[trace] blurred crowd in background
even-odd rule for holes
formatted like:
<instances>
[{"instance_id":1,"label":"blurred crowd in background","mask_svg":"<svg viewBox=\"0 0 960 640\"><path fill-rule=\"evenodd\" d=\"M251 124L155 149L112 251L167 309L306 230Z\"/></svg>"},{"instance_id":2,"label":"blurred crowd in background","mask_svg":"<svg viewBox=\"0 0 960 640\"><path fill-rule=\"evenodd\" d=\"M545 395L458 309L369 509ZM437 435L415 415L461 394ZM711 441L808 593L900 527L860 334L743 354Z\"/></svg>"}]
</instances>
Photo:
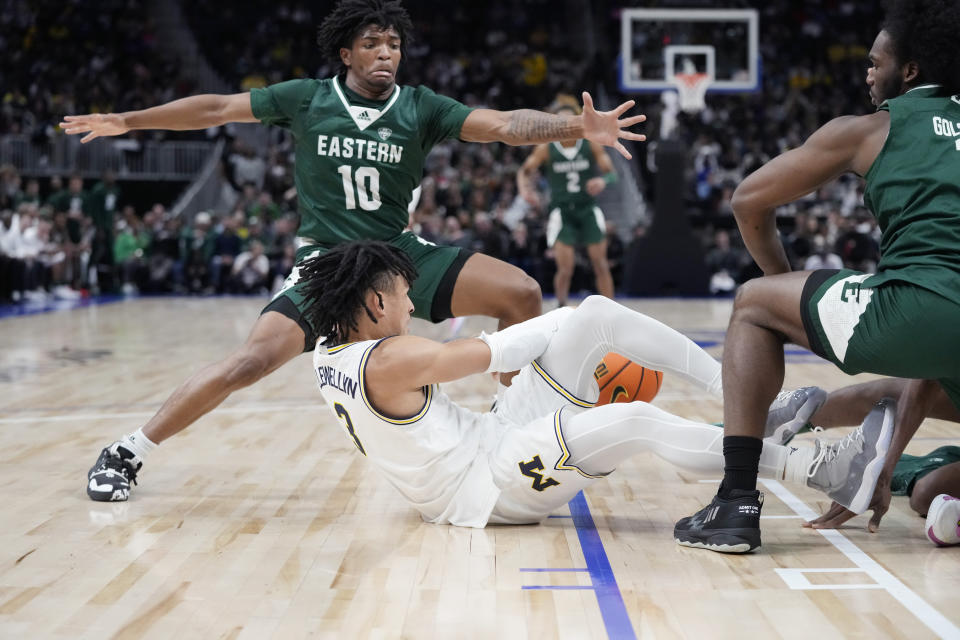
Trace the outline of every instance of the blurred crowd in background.
<instances>
[{"instance_id":1,"label":"blurred crowd in background","mask_svg":"<svg viewBox=\"0 0 960 640\"><path fill-rule=\"evenodd\" d=\"M297 223L291 137L274 129L265 148L253 149L232 138L220 164L228 185L218 208L185 218L169 212L173 197L149 208L134 208L125 185L109 172L97 179L21 175L17 166L0 166L0 303L92 293L267 293L276 289L292 267ZM876 30L877 8L851 2L807 3L739 3L761 10L762 93L709 97L706 111L681 116L677 133L691 149L685 211L701 234L713 293L726 294L757 271L740 243L730 208L730 196L742 178L777 154L799 145L816 127L837 114L871 111L865 85L866 55ZM62 134L55 125L64 114L136 110L195 93L194 84L166 54L143 0L106 0L85 11L86 1L2 0L0 43L3 77L0 134L27 134L37 145ZM542 108L558 94L603 89L618 101L615 77L618 38L594 37L595 58L583 57L580 39L592 36L569 26L582 23L576 4L528 0L496 0L489 3L445 4L442 12L429 2L406 2L416 27L398 78L404 84L423 84L472 106ZM438 145L428 157L421 197L410 224L426 239L486 253L524 268L550 293L554 266L544 237L548 204L535 208L516 195L515 173L530 149L454 142ZM206 58L223 78L239 91L296 77L328 77L333 71L316 50L316 27L329 7L325 3L309 4L256 0L239 5L199 0L181 5ZM779 212L783 239L794 268L874 268L879 257L877 225L863 205L861 181L849 175ZM609 255L618 287L623 281L623 258L645 231L646 219L632 229L608 227ZM637 176L642 194L652 202L654 179L644 144L635 146ZM600 3L591 9L596 33L619 33L617 11ZM637 108L649 114L647 132L655 140L660 103L645 97ZM571 290L588 289L594 282L584 255ZM132 132L130 137L182 137L207 133Z\"/></svg>"}]
</instances>

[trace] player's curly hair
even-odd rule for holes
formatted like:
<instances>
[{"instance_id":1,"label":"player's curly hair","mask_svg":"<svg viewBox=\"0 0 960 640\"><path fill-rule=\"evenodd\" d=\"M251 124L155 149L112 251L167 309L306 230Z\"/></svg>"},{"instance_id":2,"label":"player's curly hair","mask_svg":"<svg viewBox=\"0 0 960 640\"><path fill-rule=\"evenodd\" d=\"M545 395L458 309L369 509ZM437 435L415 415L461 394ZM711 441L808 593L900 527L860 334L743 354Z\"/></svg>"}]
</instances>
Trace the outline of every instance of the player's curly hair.
<instances>
[{"instance_id":1,"label":"player's curly hair","mask_svg":"<svg viewBox=\"0 0 960 640\"><path fill-rule=\"evenodd\" d=\"M951 94L960 92L960 46L956 43L960 29L960 0L892 0L889 4L882 28L890 35L894 56L898 63L916 62L919 68L919 83L934 83L943 85L944 89Z\"/></svg>"},{"instance_id":2,"label":"player's curly hair","mask_svg":"<svg viewBox=\"0 0 960 640\"><path fill-rule=\"evenodd\" d=\"M301 290L305 298L304 318L319 335L325 335L324 345L334 345L346 342L349 331L357 329L357 316L361 308L372 321L376 322L375 314L366 306L365 297L369 291L380 292L393 285L392 278L400 275L410 286L417 277L417 270L408 256L398 248L386 243L377 241L360 241L339 245L324 254L305 260L299 267Z\"/></svg>"},{"instance_id":3,"label":"player's curly hair","mask_svg":"<svg viewBox=\"0 0 960 640\"><path fill-rule=\"evenodd\" d=\"M341 0L332 12L326 16L318 28L317 42L322 53L330 61L339 65L341 72L345 70L340 55L340 48L350 48L358 35L368 26L372 24L384 29L392 27L399 33L401 44L401 55L405 57L407 43L412 34L413 26L409 15L399 0Z\"/></svg>"}]
</instances>

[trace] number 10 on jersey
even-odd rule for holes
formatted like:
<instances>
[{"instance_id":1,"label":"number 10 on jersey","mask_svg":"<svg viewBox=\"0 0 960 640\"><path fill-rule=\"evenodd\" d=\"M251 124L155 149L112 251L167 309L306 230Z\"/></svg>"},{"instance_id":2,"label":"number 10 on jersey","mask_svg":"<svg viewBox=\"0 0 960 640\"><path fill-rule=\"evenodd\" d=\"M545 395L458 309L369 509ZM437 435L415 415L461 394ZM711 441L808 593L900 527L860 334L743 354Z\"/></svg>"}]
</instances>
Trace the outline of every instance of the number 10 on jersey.
<instances>
[{"instance_id":1,"label":"number 10 on jersey","mask_svg":"<svg viewBox=\"0 0 960 640\"><path fill-rule=\"evenodd\" d=\"M337 170L341 177L345 196L345 209L350 210L356 209L358 202L361 209L368 211L374 211L381 207L379 172L375 167L357 167L355 173L350 165L340 165Z\"/></svg>"}]
</instances>

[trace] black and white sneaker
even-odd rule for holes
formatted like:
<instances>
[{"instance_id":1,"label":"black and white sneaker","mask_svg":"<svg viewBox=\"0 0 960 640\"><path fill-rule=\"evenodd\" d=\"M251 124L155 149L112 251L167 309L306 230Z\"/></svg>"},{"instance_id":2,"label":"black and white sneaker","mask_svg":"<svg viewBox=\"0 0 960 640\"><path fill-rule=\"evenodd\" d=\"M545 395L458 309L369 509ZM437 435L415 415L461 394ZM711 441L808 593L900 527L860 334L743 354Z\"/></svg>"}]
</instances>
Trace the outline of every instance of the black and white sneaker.
<instances>
[{"instance_id":1,"label":"black and white sneaker","mask_svg":"<svg viewBox=\"0 0 960 640\"><path fill-rule=\"evenodd\" d=\"M98 459L88 473L87 495L94 501L128 501L130 490L130 482L136 484L136 476L142 465L142 459L130 451L118 441L103 449Z\"/></svg>"},{"instance_id":2,"label":"black and white sneaker","mask_svg":"<svg viewBox=\"0 0 960 640\"><path fill-rule=\"evenodd\" d=\"M728 498L714 497L711 503L693 515L682 519L677 522L674 529L675 542L684 546L707 549L723 553L747 553L761 546L761 536L759 522L764 495L759 491L731 490Z\"/></svg>"},{"instance_id":3,"label":"black and white sneaker","mask_svg":"<svg viewBox=\"0 0 960 640\"><path fill-rule=\"evenodd\" d=\"M780 392L770 406L764 432L764 441L780 445L785 445L791 441L795 435L807 425L810 418L823 404L827 397L827 391L815 386L811 386L792 390L785 390Z\"/></svg>"}]
</instances>

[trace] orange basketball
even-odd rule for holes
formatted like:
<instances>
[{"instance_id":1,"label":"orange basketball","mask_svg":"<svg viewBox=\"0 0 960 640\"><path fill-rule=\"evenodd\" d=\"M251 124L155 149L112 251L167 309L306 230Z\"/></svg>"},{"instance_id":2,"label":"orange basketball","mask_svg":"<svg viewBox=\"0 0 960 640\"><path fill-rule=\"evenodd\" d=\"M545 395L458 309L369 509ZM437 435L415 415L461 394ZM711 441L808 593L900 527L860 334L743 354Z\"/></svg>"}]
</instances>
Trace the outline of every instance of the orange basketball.
<instances>
[{"instance_id":1,"label":"orange basketball","mask_svg":"<svg viewBox=\"0 0 960 640\"><path fill-rule=\"evenodd\" d=\"M623 356L609 351L595 370L594 375L600 390L599 397L596 404L601 405L616 402L624 402L639 401L650 402L655 398L660 389L663 378L662 372L646 368L629 360Z\"/></svg>"}]
</instances>

